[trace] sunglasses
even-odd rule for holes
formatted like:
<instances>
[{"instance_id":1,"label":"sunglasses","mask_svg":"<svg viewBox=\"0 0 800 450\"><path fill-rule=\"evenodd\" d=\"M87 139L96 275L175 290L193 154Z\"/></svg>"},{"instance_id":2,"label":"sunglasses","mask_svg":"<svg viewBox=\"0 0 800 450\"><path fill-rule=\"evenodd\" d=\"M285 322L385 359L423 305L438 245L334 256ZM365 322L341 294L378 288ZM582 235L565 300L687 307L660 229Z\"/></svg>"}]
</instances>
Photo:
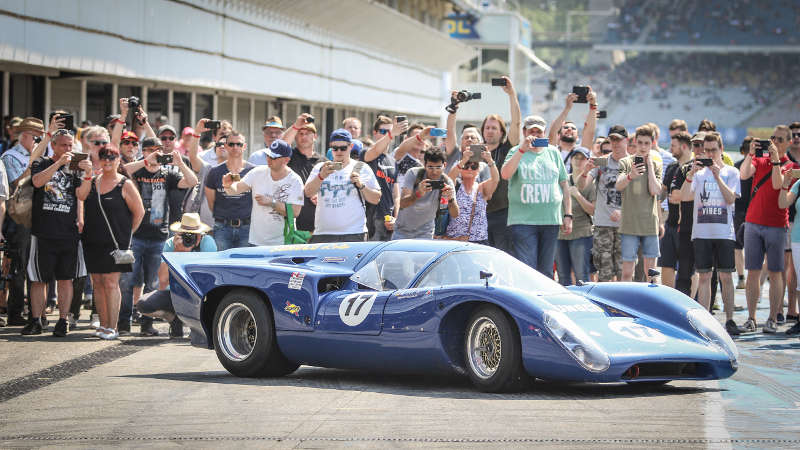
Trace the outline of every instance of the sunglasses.
<instances>
[{"instance_id":1,"label":"sunglasses","mask_svg":"<svg viewBox=\"0 0 800 450\"><path fill-rule=\"evenodd\" d=\"M697 148L703 148L703 142L692 142L692 147Z\"/></svg>"},{"instance_id":2,"label":"sunglasses","mask_svg":"<svg viewBox=\"0 0 800 450\"><path fill-rule=\"evenodd\" d=\"M384 135L388 133L390 131L387 129L380 129L376 131L380 134L383 135Z\"/></svg>"},{"instance_id":3,"label":"sunglasses","mask_svg":"<svg viewBox=\"0 0 800 450\"><path fill-rule=\"evenodd\" d=\"M669 127L669 130L672 131L678 130L682 128L680 127Z\"/></svg>"},{"instance_id":4,"label":"sunglasses","mask_svg":"<svg viewBox=\"0 0 800 450\"><path fill-rule=\"evenodd\" d=\"M177 138L174 136L162 136L164 137L159 137L160 140L165 141L173 141Z\"/></svg>"},{"instance_id":5,"label":"sunglasses","mask_svg":"<svg viewBox=\"0 0 800 450\"><path fill-rule=\"evenodd\" d=\"M100 152L98 156L99 159L104 160L113 161L117 159L119 155L115 153L111 152Z\"/></svg>"},{"instance_id":6,"label":"sunglasses","mask_svg":"<svg viewBox=\"0 0 800 450\"><path fill-rule=\"evenodd\" d=\"M136 141L130 140L122 140L121 143L123 145L133 145L137 143Z\"/></svg>"},{"instance_id":7,"label":"sunglasses","mask_svg":"<svg viewBox=\"0 0 800 450\"><path fill-rule=\"evenodd\" d=\"M612 150L608 149L601 149L601 154L608 154L612 153Z\"/></svg>"},{"instance_id":8,"label":"sunglasses","mask_svg":"<svg viewBox=\"0 0 800 450\"><path fill-rule=\"evenodd\" d=\"M792 138L796 139L800 138L800 133L792 133Z\"/></svg>"},{"instance_id":9,"label":"sunglasses","mask_svg":"<svg viewBox=\"0 0 800 450\"><path fill-rule=\"evenodd\" d=\"M350 146L333 146L331 147L332 151L347 151L349 147Z\"/></svg>"},{"instance_id":10,"label":"sunglasses","mask_svg":"<svg viewBox=\"0 0 800 450\"><path fill-rule=\"evenodd\" d=\"M241 148L244 147L245 144L243 143L239 143L229 142L225 144L227 145L226 146L233 148L233 147L237 147Z\"/></svg>"},{"instance_id":11,"label":"sunglasses","mask_svg":"<svg viewBox=\"0 0 800 450\"><path fill-rule=\"evenodd\" d=\"M463 166L463 169L468 170L477 170L479 167L479 163L475 162L471 162L466 164Z\"/></svg>"},{"instance_id":12,"label":"sunglasses","mask_svg":"<svg viewBox=\"0 0 800 450\"><path fill-rule=\"evenodd\" d=\"M773 135L774 136L770 136L770 139L774 141L779 143L783 143L784 141L784 137L777 137Z\"/></svg>"},{"instance_id":13,"label":"sunglasses","mask_svg":"<svg viewBox=\"0 0 800 450\"><path fill-rule=\"evenodd\" d=\"M105 140L94 140L90 141L90 143L96 146L100 146L108 144L109 142Z\"/></svg>"}]
</instances>

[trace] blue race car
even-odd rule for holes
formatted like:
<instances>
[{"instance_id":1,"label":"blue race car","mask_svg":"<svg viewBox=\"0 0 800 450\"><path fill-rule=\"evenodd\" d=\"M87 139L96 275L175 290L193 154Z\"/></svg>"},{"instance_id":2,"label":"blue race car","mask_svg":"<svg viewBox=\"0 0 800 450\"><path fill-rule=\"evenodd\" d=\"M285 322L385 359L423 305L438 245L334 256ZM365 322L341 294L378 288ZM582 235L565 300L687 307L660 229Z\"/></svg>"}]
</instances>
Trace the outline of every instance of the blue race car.
<instances>
[{"instance_id":1,"label":"blue race car","mask_svg":"<svg viewBox=\"0 0 800 450\"><path fill-rule=\"evenodd\" d=\"M467 375L479 390L494 392L518 389L532 378L594 382L666 383L672 380L705 380L730 377L737 369L738 349L721 325L697 303L672 288L641 283L592 283L565 288L500 250L458 241L398 241L293 245L236 249L215 253L164 253L169 268L172 302L179 317L196 332L206 336L209 348L214 348L222 365L232 374L240 377L281 376L295 371L300 365L393 372L455 372Z\"/></svg>"}]
</instances>

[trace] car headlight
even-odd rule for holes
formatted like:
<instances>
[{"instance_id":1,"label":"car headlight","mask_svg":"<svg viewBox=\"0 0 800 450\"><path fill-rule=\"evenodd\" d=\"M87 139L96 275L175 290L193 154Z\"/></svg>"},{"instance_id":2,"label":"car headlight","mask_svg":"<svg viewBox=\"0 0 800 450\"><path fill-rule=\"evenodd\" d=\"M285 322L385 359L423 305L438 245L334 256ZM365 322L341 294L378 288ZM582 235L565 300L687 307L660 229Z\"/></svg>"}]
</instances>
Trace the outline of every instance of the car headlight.
<instances>
[{"instance_id":1,"label":"car headlight","mask_svg":"<svg viewBox=\"0 0 800 450\"><path fill-rule=\"evenodd\" d=\"M706 309L694 308L687 311L687 319L697 332L707 339L714 345L720 348L727 353L731 362L733 368L738 368L738 359L739 353L736 345L722 326Z\"/></svg>"},{"instance_id":2,"label":"car headlight","mask_svg":"<svg viewBox=\"0 0 800 450\"><path fill-rule=\"evenodd\" d=\"M610 365L609 357L599 344L598 344L573 321L563 313L559 311L548 310L543 313L543 322L549 331L564 348L585 368L593 372L602 372L608 369Z\"/></svg>"}]
</instances>

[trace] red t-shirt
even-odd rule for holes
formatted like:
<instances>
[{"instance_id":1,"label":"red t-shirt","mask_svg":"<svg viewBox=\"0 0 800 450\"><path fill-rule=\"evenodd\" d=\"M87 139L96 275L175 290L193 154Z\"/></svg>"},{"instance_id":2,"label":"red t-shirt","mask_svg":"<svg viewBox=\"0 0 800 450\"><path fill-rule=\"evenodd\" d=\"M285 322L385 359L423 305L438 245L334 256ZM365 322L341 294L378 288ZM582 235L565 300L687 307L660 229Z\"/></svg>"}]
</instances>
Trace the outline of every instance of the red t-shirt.
<instances>
[{"instance_id":1,"label":"red t-shirt","mask_svg":"<svg viewBox=\"0 0 800 450\"><path fill-rule=\"evenodd\" d=\"M776 190L773 188L771 179L767 179L761 186L755 196L751 200L747 211L746 222L767 226L776 227L788 227L788 208L778 208L778 197L780 193L780 188ZM753 176L752 188L754 189L759 181L765 176L771 177L772 164L769 157L766 156L761 158L752 158L752 163L756 170ZM781 172L784 174L794 168L800 168L797 164L790 162L787 165L788 158L785 156L780 159L781 165Z\"/></svg>"}]
</instances>

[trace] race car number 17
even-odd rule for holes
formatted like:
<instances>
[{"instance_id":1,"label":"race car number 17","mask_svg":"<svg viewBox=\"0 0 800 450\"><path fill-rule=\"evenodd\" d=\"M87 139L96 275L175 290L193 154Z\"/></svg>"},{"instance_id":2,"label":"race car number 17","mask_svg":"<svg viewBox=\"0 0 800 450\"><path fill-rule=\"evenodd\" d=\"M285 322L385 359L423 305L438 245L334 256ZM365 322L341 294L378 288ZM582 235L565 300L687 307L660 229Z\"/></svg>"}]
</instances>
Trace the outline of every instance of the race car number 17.
<instances>
[{"instance_id":1,"label":"race car number 17","mask_svg":"<svg viewBox=\"0 0 800 450\"><path fill-rule=\"evenodd\" d=\"M343 323L349 326L356 326L363 322L368 315L374 303L377 294L373 293L358 293L349 295L342 300L339 307L339 315Z\"/></svg>"}]
</instances>

